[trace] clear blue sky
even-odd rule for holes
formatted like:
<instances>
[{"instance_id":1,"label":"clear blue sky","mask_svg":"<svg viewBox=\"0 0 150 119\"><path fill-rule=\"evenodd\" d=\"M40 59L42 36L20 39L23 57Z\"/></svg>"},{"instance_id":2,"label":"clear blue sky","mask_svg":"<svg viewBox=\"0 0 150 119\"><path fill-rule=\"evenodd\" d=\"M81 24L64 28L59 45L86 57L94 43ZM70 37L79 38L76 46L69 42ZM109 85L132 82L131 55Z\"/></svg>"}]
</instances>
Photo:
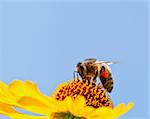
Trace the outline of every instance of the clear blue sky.
<instances>
[{"instance_id":1,"label":"clear blue sky","mask_svg":"<svg viewBox=\"0 0 150 119\"><path fill-rule=\"evenodd\" d=\"M135 104L134 108L120 119L148 119L148 55L148 36L148 29L147 2L4 2L0 4L0 75L0 79L6 83L10 82L14 79L19 79L24 80L29 79L36 82L42 92L48 95L50 95L58 84L73 77L72 73L74 70L76 63L85 59L86 58L94 57L100 60L108 60L119 61L119 63L111 66L115 82L114 89L111 94L112 99L115 104L116 105L122 102L126 102L133 101ZM8 118L0 116L0 119L6 119Z\"/></svg>"}]
</instances>

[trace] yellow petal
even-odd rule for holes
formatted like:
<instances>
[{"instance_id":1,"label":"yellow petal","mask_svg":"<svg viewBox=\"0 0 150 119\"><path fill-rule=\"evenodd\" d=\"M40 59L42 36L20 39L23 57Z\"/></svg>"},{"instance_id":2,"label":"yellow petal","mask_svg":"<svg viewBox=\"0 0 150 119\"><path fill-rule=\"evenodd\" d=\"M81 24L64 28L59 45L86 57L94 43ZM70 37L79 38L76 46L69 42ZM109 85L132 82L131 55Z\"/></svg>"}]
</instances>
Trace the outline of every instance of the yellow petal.
<instances>
[{"instance_id":1,"label":"yellow petal","mask_svg":"<svg viewBox=\"0 0 150 119\"><path fill-rule=\"evenodd\" d=\"M12 114L4 114L5 116L15 119L51 119L47 116L33 116L22 114L18 114L14 113Z\"/></svg>"},{"instance_id":2,"label":"yellow petal","mask_svg":"<svg viewBox=\"0 0 150 119\"><path fill-rule=\"evenodd\" d=\"M1 103L0 104L0 114L2 114L11 118L20 119L50 119L46 116L33 116L22 114L18 112L12 107L10 107L12 106L7 104Z\"/></svg>"},{"instance_id":3,"label":"yellow petal","mask_svg":"<svg viewBox=\"0 0 150 119\"><path fill-rule=\"evenodd\" d=\"M134 104L131 102L126 105L128 106L126 106L122 103L120 104L113 110L116 118L119 117L127 112L132 108Z\"/></svg>"},{"instance_id":4,"label":"yellow petal","mask_svg":"<svg viewBox=\"0 0 150 119\"><path fill-rule=\"evenodd\" d=\"M39 100L47 105L51 104L49 102L49 97L42 94L38 89L35 84L30 81L25 81L25 82L18 80L14 80L13 82L9 84L9 90L13 95L19 99L20 98L24 96L27 96L39 99Z\"/></svg>"},{"instance_id":5,"label":"yellow petal","mask_svg":"<svg viewBox=\"0 0 150 119\"><path fill-rule=\"evenodd\" d=\"M92 119L100 118L105 119L109 118L107 119L114 119L114 116L111 108L107 107L100 107L102 108L95 109L95 111L88 116Z\"/></svg>"},{"instance_id":6,"label":"yellow petal","mask_svg":"<svg viewBox=\"0 0 150 119\"><path fill-rule=\"evenodd\" d=\"M6 84L0 81L0 102L11 104L15 104L15 97L9 92L8 87Z\"/></svg>"},{"instance_id":7,"label":"yellow petal","mask_svg":"<svg viewBox=\"0 0 150 119\"><path fill-rule=\"evenodd\" d=\"M88 106L84 107L84 109L80 110L82 114L83 115L85 115L83 116L88 118L90 114L94 112L96 110L91 106Z\"/></svg>"},{"instance_id":8,"label":"yellow petal","mask_svg":"<svg viewBox=\"0 0 150 119\"><path fill-rule=\"evenodd\" d=\"M72 108L73 102L71 97L66 97L68 98L65 98L64 102L66 105L68 111L70 111L73 115L73 111Z\"/></svg>"},{"instance_id":9,"label":"yellow petal","mask_svg":"<svg viewBox=\"0 0 150 119\"><path fill-rule=\"evenodd\" d=\"M43 103L39 100L32 97L24 96L25 97L21 97L17 102L21 105L26 106L34 106L45 107L49 107Z\"/></svg>"},{"instance_id":10,"label":"yellow petal","mask_svg":"<svg viewBox=\"0 0 150 119\"><path fill-rule=\"evenodd\" d=\"M3 103L0 102L0 112L12 113L16 113L16 110L11 107L10 105Z\"/></svg>"},{"instance_id":11,"label":"yellow petal","mask_svg":"<svg viewBox=\"0 0 150 119\"><path fill-rule=\"evenodd\" d=\"M40 114L49 115L53 109L54 107L55 106L51 107L53 106L48 106L44 104L41 102L39 102L41 101L30 97L25 96L23 97L19 100L17 101L20 106L18 107L20 107L28 111L29 111Z\"/></svg>"},{"instance_id":12,"label":"yellow petal","mask_svg":"<svg viewBox=\"0 0 150 119\"><path fill-rule=\"evenodd\" d=\"M134 104L135 103L131 102L129 103L128 103L123 113L121 114L123 114L129 111L134 105Z\"/></svg>"},{"instance_id":13,"label":"yellow petal","mask_svg":"<svg viewBox=\"0 0 150 119\"><path fill-rule=\"evenodd\" d=\"M74 99L72 99L73 103L72 104L72 108L73 114L80 117L81 116L83 116L82 110L84 110L84 108L86 105L85 98L83 96L79 96Z\"/></svg>"},{"instance_id":14,"label":"yellow petal","mask_svg":"<svg viewBox=\"0 0 150 119\"><path fill-rule=\"evenodd\" d=\"M29 81L24 82L19 80L14 80L14 81L7 86L7 85L2 82L0 82L0 91L1 89L0 96L0 102L7 103L5 104L13 105L20 108L25 109L28 111L30 111L36 113L48 115L54 107L53 101L52 101L50 97L44 95L37 89L36 85Z\"/></svg>"},{"instance_id":15,"label":"yellow petal","mask_svg":"<svg viewBox=\"0 0 150 119\"><path fill-rule=\"evenodd\" d=\"M68 112L68 108L66 102L64 101L57 101L56 99L54 104L56 105L52 107L54 113L55 112Z\"/></svg>"},{"instance_id":16,"label":"yellow petal","mask_svg":"<svg viewBox=\"0 0 150 119\"><path fill-rule=\"evenodd\" d=\"M124 110L125 106L125 105L126 104L122 103L118 105L113 109L113 111L116 115L116 117L121 114L121 112Z\"/></svg>"}]
</instances>

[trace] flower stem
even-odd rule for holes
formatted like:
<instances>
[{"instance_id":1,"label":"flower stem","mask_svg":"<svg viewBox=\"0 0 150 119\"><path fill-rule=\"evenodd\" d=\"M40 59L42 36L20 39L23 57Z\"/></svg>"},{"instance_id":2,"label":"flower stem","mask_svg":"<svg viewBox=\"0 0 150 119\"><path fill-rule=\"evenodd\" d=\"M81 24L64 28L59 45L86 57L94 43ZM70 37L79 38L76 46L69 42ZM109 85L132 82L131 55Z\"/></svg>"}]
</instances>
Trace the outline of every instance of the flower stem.
<instances>
[{"instance_id":1,"label":"flower stem","mask_svg":"<svg viewBox=\"0 0 150 119\"><path fill-rule=\"evenodd\" d=\"M64 118L65 119L82 119L79 117L77 117L71 114L72 113L67 113Z\"/></svg>"}]
</instances>

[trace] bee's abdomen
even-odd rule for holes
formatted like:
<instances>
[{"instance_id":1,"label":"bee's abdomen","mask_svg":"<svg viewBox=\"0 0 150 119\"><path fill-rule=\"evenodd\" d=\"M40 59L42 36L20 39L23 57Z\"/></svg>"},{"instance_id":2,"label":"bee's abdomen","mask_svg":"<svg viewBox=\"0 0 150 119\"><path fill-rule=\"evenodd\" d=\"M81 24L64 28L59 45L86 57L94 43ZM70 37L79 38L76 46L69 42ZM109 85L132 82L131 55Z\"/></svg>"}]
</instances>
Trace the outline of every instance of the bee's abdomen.
<instances>
[{"instance_id":1,"label":"bee's abdomen","mask_svg":"<svg viewBox=\"0 0 150 119\"><path fill-rule=\"evenodd\" d=\"M107 78L106 78L102 76L100 76L100 79L104 88L110 93L112 91L113 87L113 80L111 76Z\"/></svg>"}]
</instances>

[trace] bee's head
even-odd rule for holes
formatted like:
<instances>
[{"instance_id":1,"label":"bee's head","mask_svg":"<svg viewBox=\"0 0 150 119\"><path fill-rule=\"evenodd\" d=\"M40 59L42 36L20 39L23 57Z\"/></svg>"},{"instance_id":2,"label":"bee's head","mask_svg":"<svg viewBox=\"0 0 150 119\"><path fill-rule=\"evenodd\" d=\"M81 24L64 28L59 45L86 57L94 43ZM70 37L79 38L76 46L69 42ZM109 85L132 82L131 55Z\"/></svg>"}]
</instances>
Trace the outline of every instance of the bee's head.
<instances>
[{"instance_id":1,"label":"bee's head","mask_svg":"<svg viewBox=\"0 0 150 119\"><path fill-rule=\"evenodd\" d=\"M80 62L79 62L76 67L76 71L78 72L82 79L83 78L85 77L85 69L86 71L84 64Z\"/></svg>"}]
</instances>

